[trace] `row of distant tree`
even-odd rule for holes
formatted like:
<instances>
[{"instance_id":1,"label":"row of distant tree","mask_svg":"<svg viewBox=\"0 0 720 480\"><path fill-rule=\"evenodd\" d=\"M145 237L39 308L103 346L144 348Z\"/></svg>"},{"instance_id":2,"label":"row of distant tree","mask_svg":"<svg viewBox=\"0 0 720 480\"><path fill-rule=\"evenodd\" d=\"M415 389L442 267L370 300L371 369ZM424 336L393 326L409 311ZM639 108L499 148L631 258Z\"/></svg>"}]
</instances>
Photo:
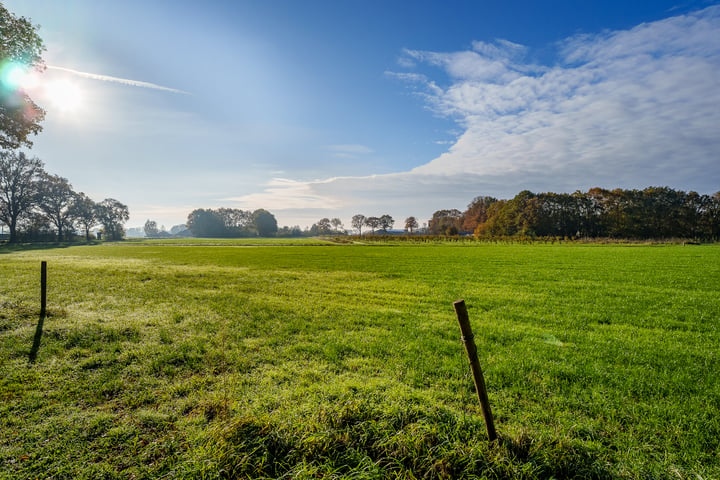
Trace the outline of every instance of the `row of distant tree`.
<instances>
[{"instance_id":1,"label":"row of distant tree","mask_svg":"<svg viewBox=\"0 0 720 480\"><path fill-rule=\"evenodd\" d=\"M236 238L257 236L296 237L324 235L344 235L348 233L345 229L342 221L338 218L324 217L305 229L298 226L278 228L276 219L271 213L263 209L253 211L230 208L220 208L216 209L196 209L189 214L186 225L193 236L202 237ZM352 225L361 235L365 231L388 233L394 224L394 219L388 214L377 217L368 217L359 214L352 217ZM157 232L156 223L149 220L144 228L147 236ZM410 228L417 228L417 221Z\"/></svg>"},{"instance_id":2,"label":"row of distant tree","mask_svg":"<svg viewBox=\"0 0 720 480\"><path fill-rule=\"evenodd\" d=\"M526 190L519 193L511 200L499 200L489 196L476 197L464 212L457 210L440 210L435 212L428 225L428 233L451 235L471 232L478 237L523 236L599 237L643 239L660 238L692 238L710 240L720 240L720 192L710 195L701 195L695 192L678 191L668 187L649 187L642 190L635 190L593 188L585 192L577 191L571 194L561 193L542 193L536 194Z\"/></svg>"},{"instance_id":3,"label":"row of distant tree","mask_svg":"<svg viewBox=\"0 0 720 480\"><path fill-rule=\"evenodd\" d=\"M378 233L387 234L393 226L395 222L392 216L386 214L379 217L373 216L366 216L362 214L357 214L352 217L351 224L352 228L360 235L369 231L373 234ZM299 231L299 235L307 236L322 235L344 235L348 233L345 229L342 221L338 218L331 218L324 217L305 230ZM413 228L411 224L410 233L418 226L416 220ZM294 227L294 229L299 229L299 227Z\"/></svg>"},{"instance_id":4,"label":"row of distant tree","mask_svg":"<svg viewBox=\"0 0 720 480\"><path fill-rule=\"evenodd\" d=\"M404 229L408 234L419 233L433 235L474 235L479 238L523 236L528 237L576 237L642 239L665 238L688 238L706 240L720 240L720 192L710 195L701 195L695 192L686 192L666 187L649 187L642 190L592 188L586 192L562 193L535 193L525 190L508 200L481 195L473 199L464 212L456 209L437 210L422 228L415 216L405 218ZM339 218L323 218L304 230L297 226L278 228L274 216L265 210L247 211L226 208L216 209L198 209L189 214L187 226L195 236L210 237L277 236L290 237L347 234ZM351 226L356 234L388 234L396 221L388 214L376 217L357 214L352 217Z\"/></svg>"},{"instance_id":5,"label":"row of distant tree","mask_svg":"<svg viewBox=\"0 0 720 480\"><path fill-rule=\"evenodd\" d=\"M351 224L353 228L357 230L358 235L362 235L364 228L367 234L368 228L373 235L378 230L386 234L393 226L395 222L391 215L386 214L379 217L371 216L366 217L364 214L357 214L352 217Z\"/></svg>"},{"instance_id":6,"label":"row of distant tree","mask_svg":"<svg viewBox=\"0 0 720 480\"><path fill-rule=\"evenodd\" d=\"M67 179L45 171L43 162L35 157L28 157L24 153L10 150L0 150L0 223L6 228L9 242L55 239L59 241L75 239L79 230L83 233L86 240L90 239L92 229L101 225L106 238L119 240L124 234L123 224L129 219L128 207L111 197L97 203L81 192L75 192Z\"/></svg>"}]
</instances>

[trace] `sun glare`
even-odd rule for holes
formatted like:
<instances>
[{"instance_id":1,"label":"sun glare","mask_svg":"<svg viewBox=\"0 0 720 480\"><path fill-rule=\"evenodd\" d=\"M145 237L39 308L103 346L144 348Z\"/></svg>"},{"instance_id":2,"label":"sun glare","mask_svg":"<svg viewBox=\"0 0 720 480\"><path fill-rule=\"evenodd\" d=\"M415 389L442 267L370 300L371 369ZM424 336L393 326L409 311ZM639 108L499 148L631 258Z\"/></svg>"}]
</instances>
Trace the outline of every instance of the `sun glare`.
<instances>
[{"instance_id":1,"label":"sun glare","mask_svg":"<svg viewBox=\"0 0 720 480\"><path fill-rule=\"evenodd\" d=\"M21 90L43 103L47 102L51 108L64 113L76 112L83 104L83 93L77 84L66 78L49 80L41 78L40 72L30 69L26 66L15 62L6 62L0 65L0 87L7 92Z\"/></svg>"},{"instance_id":2,"label":"sun glare","mask_svg":"<svg viewBox=\"0 0 720 480\"><path fill-rule=\"evenodd\" d=\"M72 112L78 110L82 103L83 97L82 93L77 85L65 79L55 81L46 85L47 96L54 107L63 112Z\"/></svg>"}]
</instances>

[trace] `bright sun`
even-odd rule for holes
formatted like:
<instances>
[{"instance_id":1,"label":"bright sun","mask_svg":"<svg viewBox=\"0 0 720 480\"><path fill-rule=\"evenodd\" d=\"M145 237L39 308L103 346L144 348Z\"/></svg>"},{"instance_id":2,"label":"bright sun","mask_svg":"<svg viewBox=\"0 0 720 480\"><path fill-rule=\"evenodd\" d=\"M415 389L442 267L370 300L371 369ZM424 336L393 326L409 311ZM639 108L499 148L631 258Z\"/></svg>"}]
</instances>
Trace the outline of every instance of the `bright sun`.
<instances>
[{"instance_id":1,"label":"bright sun","mask_svg":"<svg viewBox=\"0 0 720 480\"><path fill-rule=\"evenodd\" d=\"M82 107L84 100L84 95L78 84L67 78L53 79L43 79L37 71L29 70L26 66L12 62L6 62L0 65L0 86L5 90L12 91L19 88L30 94L32 98L39 100L43 103L47 102L52 109L64 113L72 113L77 111Z\"/></svg>"},{"instance_id":2,"label":"bright sun","mask_svg":"<svg viewBox=\"0 0 720 480\"><path fill-rule=\"evenodd\" d=\"M63 79L48 83L45 87L48 98L54 107L63 112L72 112L78 110L82 104L83 98L82 92L77 85L67 80Z\"/></svg>"}]
</instances>

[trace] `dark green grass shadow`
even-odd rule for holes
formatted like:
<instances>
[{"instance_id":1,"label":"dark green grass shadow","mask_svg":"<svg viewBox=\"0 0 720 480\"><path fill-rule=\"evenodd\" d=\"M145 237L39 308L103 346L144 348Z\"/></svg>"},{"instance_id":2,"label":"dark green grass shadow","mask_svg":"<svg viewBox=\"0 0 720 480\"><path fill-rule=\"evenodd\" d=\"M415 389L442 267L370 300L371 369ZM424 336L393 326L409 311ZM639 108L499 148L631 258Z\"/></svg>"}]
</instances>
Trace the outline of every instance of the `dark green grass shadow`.
<instances>
[{"instance_id":1,"label":"dark green grass shadow","mask_svg":"<svg viewBox=\"0 0 720 480\"><path fill-rule=\"evenodd\" d=\"M577 443L559 439L539 439L525 433L515 439L501 434L496 442L488 441L481 420L460 420L447 411L408 404L391 406L364 399L346 399L331 406L323 406L303 424L286 423L267 415L251 415L228 419L215 419L204 453L210 456L222 478L270 478L304 476L336 476L360 478L432 478L436 479L483 478L541 480L555 478L579 478L604 480L613 478L605 463L592 451Z\"/></svg>"},{"instance_id":2,"label":"dark green grass shadow","mask_svg":"<svg viewBox=\"0 0 720 480\"><path fill-rule=\"evenodd\" d=\"M88 242L61 242L39 243L0 243L0 254L8 254L25 251L51 250L76 246L100 245L102 242L97 241L92 241Z\"/></svg>"}]
</instances>

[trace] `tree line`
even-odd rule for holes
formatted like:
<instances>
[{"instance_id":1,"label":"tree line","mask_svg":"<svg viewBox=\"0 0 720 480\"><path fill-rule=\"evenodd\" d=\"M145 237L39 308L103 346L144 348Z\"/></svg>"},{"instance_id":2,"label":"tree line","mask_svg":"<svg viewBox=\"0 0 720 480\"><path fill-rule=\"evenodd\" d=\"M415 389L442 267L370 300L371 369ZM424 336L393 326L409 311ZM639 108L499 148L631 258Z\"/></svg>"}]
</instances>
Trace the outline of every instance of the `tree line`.
<instances>
[{"instance_id":1,"label":"tree line","mask_svg":"<svg viewBox=\"0 0 720 480\"><path fill-rule=\"evenodd\" d=\"M54 239L58 241L71 240L75 237L78 230L82 231L86 240L91 240L91 230L97 226L102 226L102 231L107 239L119 240L125 235L123 225L129 218L128 207L115 199L107 198L100 202L95 202L83 192L75 192L71 184L66 178L46 172L42 161L35 157L28 157L24 152L0 151L0 222L8 227L8 242Z\"/></svg>"},{"instance_id":2,"label":"tree line","mask_svg":"<svg viewBox=\"0 0 720 480\"><path fill-rule=\"evenodd\" d=\"M694 191L686 192L666 187L649 187L642 190L604 189L595 187L585 192L577 191L571 194L563 193L535 193L525 190L509 200L500 200L487 196L475 197L464 212L455 209L436 211L428 225L429 234L438 235L454 235L462 233L472 233L477 237L527 236L532 237L603 237L628 239L689 238L707 240L720 240L720 192L710 195L701 195Z\"/></svg>"}]
</instances>

